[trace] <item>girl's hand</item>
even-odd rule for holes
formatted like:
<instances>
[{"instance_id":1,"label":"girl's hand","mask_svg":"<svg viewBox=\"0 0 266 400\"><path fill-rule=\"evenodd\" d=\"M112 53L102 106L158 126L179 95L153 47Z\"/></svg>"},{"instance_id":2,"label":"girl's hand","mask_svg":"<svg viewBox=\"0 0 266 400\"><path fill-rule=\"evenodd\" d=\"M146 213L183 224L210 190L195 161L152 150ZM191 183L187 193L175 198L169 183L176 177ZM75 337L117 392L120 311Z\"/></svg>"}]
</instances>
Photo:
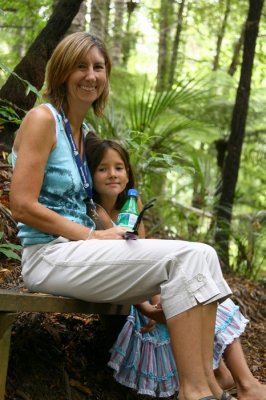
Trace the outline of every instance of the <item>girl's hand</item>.
<instances>
[{"instance_id":1,"label":"girl's hand","mask_svg":"<svg viewBox=\"0 0 266 400\"><path fill-rule=\"evenodd\" d=\"M155 328L156 322L155 320L148 319L150 320L148 321L147 325L143 326L142 327L140 330L141 333L146 333L150 332Z\"/></svg>"},{"instance_id":2,"label":"girl's hand","mask_svg":"<svg viewBox=\"0 0 266 400\"><path fill-rule=\"evenodd\" d=\"M122 227L116 226L105 230L99 230L93 231L90 237L90 239L110 240L117 240L124 239L125 231L126 233L127 229Z\"/></svg>"},{"instance_id":3,"label":"girl's hand","mask_svg":"<svg viewBox=\"0 0 266 400\"><path fill-rule=\"evenodd\" d=\"M152 320L153 320L160 323L166 324L166 320L165 316L161 307L157 305L152 305L147 301L140 304L136 304L135 307L140 310L143 314Z\"/></svg>"}]
</instances>

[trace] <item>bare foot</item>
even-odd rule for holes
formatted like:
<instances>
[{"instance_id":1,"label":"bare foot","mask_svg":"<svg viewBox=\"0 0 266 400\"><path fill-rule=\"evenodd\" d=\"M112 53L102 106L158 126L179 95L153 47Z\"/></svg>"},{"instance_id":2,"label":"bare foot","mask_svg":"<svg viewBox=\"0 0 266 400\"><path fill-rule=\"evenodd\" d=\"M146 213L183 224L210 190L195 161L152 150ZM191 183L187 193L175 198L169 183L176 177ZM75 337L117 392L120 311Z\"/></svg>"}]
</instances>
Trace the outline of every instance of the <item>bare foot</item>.
<instances>
[{"instance_id":1,"label":"bare foot","mask_svg":"<svg viewBox=\"0 0 266 400\"><path fill-rule=\"evenodd\" d=\"M237 384L237 396L238 400L266 400L266 385L262 384L256 379L254 377L254 381L246 386L247 387L239 386Z\"/></svg>"}]
</instances>

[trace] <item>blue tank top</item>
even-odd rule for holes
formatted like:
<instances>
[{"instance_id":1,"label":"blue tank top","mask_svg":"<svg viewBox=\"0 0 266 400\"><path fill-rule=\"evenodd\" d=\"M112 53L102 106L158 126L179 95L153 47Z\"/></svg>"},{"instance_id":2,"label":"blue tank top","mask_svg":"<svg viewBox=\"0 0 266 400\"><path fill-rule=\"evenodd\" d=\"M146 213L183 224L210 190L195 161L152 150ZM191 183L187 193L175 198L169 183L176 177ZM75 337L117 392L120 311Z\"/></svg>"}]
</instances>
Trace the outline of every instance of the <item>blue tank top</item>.
<instances>
[{"instance_id":1,"label":"blue tank top","mask_svg":"<svg viewBox=\"0 0 266 400\"><path fill-rule=\"evenodd\" d=\"M39 197L39 202L46 207L52 210L70 220L88 227L94 226L94 222L86 214L86 205L84 201L87 197L86 192L83 187L80 176L71 147L65 132L61 114L50 104L44 104L50 109L55 119L56 125L56 135L57 141L55 147L49 155L45 169L44 178ZM58 238L57 237L40 231L27 225L22 223L18 223L18 236L23 247L30 245L46 243ZM16 155L12 148L12 162L15 167ZM84 123L83 130L83 134L86 135L88 128Z\"/></svg>"}]
</instances>

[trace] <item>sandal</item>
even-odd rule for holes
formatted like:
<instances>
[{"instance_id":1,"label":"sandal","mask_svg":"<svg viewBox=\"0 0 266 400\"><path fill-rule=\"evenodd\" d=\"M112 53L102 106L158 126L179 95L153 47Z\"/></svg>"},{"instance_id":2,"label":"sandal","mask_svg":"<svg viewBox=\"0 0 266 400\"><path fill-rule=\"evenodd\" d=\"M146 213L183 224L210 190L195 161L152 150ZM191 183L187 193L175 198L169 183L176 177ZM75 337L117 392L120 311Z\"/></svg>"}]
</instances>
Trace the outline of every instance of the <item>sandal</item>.
<instances>
[{"instance_id":1,"label":"sandal","mask_svg":"<svg viewBox=\"0 0 266 400\"><path fill-rule=\"evenodd\" d=\"M236 386L232 386L231 388L226 389L226 393L227 392L232 395L236 395L237 393L237 391Z\"/></svg>"},{"instance_id":2,"label":"sandal","mask_svg":"<svg viewBox=\"0 0 266 400\"><path fill-rule=\"evenodd\" d=\"M220 400L238 400L234 397L229 393L225 391L222 393L222 397L221 395ZM213 396L206 396L208 397L204 397L198 400L217 400L217 398Z\"/></svg>"},{"instance_id":3,"label":"sandal","mask_svg":"<svg viewBox=\"0 0 266 400\"><path fill-rule=\"evenodd\" d=\"M217 400L217 398L212 396L213 395L205 397L198 399L201 400Z\"/></svg>"},{"instance_id":4,"label":"sandal","mask_svg":"<svg viewBox=\"0 0 266 400\"><path fill-rule=\"evenodd\" d=\"M229 392L225 391L222 393L222 397L221 395L220 400L236 400L236 398L232 396Z\"/></svg>"}]
</instances>

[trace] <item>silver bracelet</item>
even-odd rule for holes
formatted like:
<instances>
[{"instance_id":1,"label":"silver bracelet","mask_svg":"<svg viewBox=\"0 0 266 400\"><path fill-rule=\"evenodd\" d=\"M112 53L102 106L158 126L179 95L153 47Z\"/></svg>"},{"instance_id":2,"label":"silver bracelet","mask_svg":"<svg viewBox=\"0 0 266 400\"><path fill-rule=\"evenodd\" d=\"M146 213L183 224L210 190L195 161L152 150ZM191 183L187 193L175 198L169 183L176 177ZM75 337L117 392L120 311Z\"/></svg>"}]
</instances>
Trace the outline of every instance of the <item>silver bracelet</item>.
<instances>
[{"instance_id":1,"label":"silver bracelet","mask_svg":"<svg viewBox=\"0 0 266 400\"><path fill-rule=\"evenodd\" d=\"M84 240L90 240L91 238L92 231L95 229L92 227L91 227L87 238Z\"/></svg>"}]
</instances>

